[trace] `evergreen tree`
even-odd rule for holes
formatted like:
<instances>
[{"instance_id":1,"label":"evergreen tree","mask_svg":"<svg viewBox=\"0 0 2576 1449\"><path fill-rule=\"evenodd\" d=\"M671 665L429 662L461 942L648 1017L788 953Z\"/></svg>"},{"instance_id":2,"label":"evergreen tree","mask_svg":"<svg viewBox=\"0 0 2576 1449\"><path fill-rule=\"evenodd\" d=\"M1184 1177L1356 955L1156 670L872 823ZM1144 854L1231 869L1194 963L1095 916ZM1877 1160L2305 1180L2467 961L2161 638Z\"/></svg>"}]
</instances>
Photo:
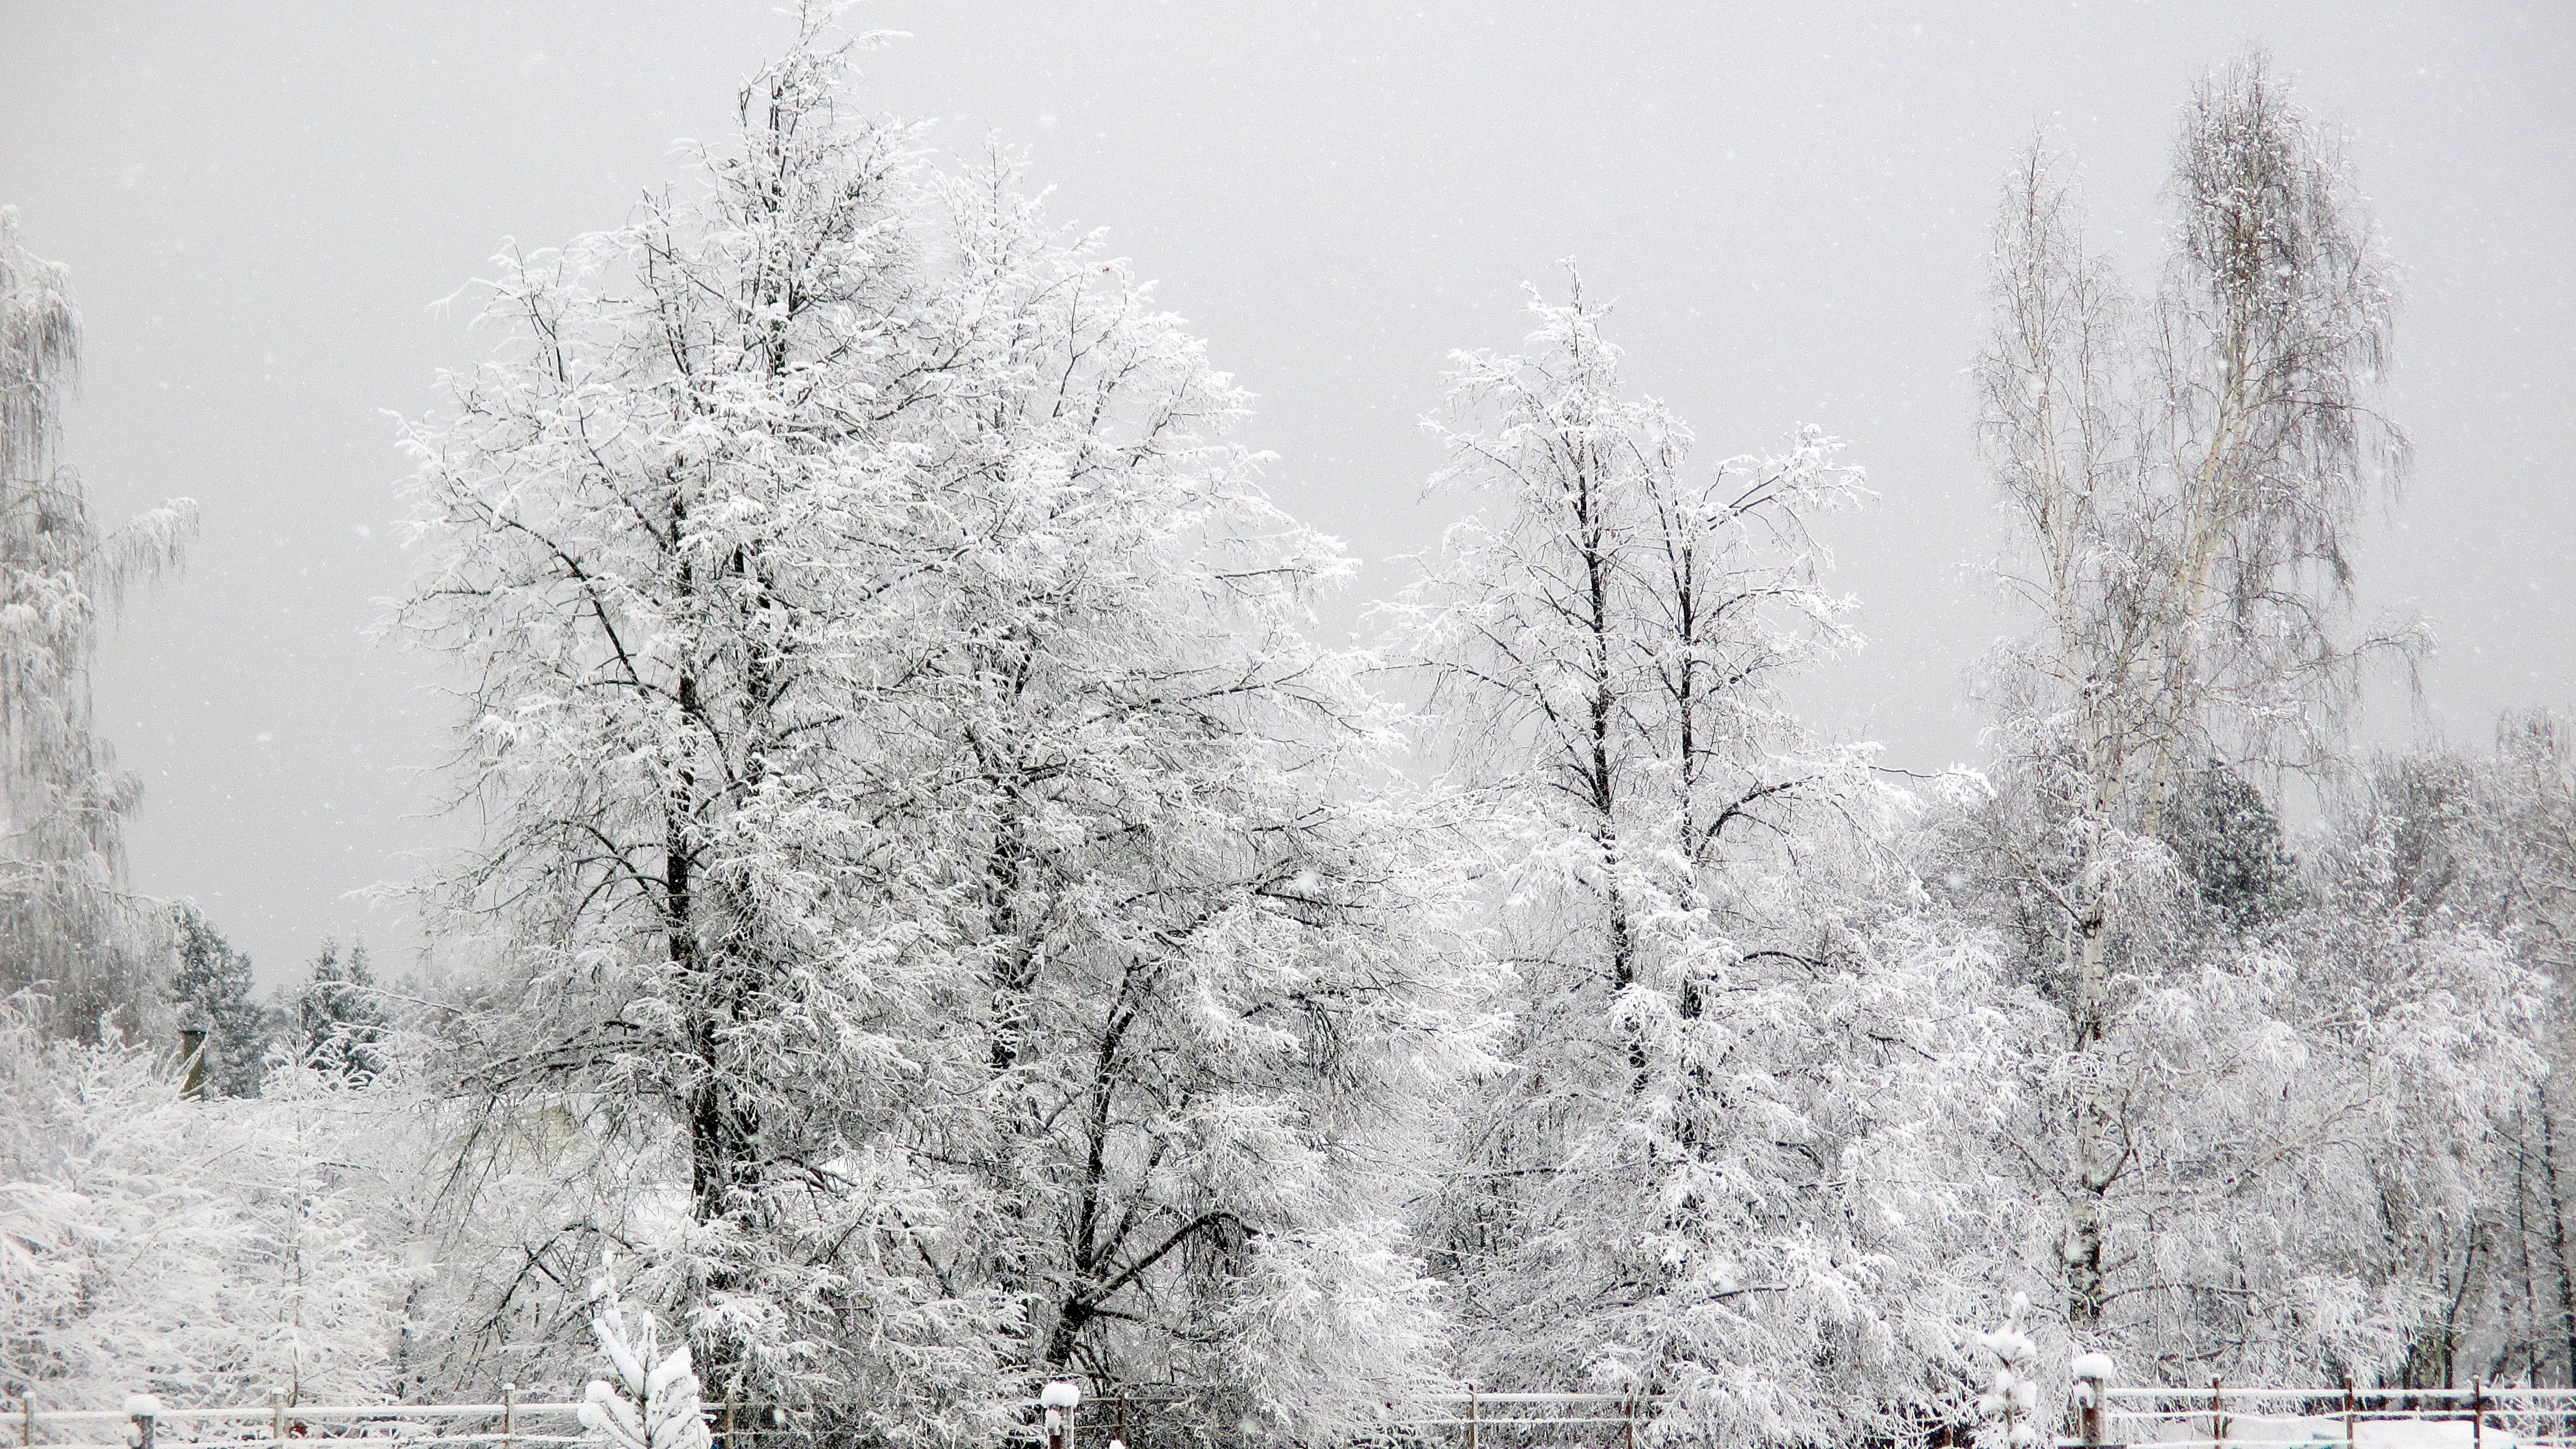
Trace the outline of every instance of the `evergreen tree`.
<instances>
[{"instance_id":1,"label":"evergreen tree","mask_svg":"<svg viewBox=\"0 0 2576 1449\"><path fill-rule=\"evenodd\" d=\"M389 1016L375 993L375 981L363 941L351 944L344 956L336 940L326 940L311 966L308 980L295 997L293 1027L299 1059L349 1078L370 1079L382 1071Z\"/></svg>"},{"instance_id":2,"label":"evergreen tree","mask_svg":"<svg viewBox=\"0 0 2576 1449\"><path fill-rule=\"evenodd\" d=\"M232 947L193 903L182 901L172 908L177 957L168 992L184 1026L194 1024L205 1029L205 1081L210 1095L244 1097L256 1095L267 1068L266 1056L273 1023L270 1011L252 999L254 980L251 958Z\"/></svg>"},{"instance_id":3,"label":"evergreen tree","mask_svg":"<svg viewBox=\"0 0 2576 1449\"><path fill-rule=\"evenodd\" d=\"M2166 828L2166 842L2203 903L2222 929L2241 933L2260 929L2296 906L2298 862L2288 848L2278 817L2260 791L2236 771L2213 765L2194 773L2180 793Z\"/></svg>"}]
</instances>

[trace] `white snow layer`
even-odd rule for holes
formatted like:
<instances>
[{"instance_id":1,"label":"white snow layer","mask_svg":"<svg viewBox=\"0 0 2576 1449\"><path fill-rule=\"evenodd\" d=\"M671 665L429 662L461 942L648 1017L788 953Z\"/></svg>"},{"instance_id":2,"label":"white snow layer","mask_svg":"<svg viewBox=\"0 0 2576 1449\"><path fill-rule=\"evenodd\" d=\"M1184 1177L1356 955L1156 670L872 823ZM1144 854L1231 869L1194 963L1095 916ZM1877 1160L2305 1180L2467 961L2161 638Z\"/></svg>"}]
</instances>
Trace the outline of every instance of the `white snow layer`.
<instances>
[{"instance_id":1,"label":"white snow layer","mask_svg":"<svg viewBox=\"0 0 2576 1449\"><path fill-rule=\"evenodd\" d=\"M2353 1443L2360 1449L2521 1449L2523 1439L2490 1423L2480 1435L2469 1420L2372 1419L2365 1417L2352 1426ZM2346 1441L2346 1425L2342 1416L2288 1417L2228 1414L2223 1449L2265 1449L2270 1446L2340 1445ZM2204 1414L2163 1418L2139 1426L2127 1436L2132 1444L2212 1446L2209 1418Z\"/></svg>"}]
</instances>

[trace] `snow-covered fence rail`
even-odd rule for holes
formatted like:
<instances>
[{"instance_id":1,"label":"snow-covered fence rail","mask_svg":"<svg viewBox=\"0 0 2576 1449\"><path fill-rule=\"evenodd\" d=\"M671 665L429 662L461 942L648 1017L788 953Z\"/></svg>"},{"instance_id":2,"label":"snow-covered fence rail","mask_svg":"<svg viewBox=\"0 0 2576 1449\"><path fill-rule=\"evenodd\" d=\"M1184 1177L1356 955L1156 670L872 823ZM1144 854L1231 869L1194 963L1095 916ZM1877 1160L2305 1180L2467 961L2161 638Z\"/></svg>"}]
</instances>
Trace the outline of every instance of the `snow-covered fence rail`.
<instances>
[{"instance_id":1,"label":"snow-covered fence rail","mask_svg":"<svg viewBox=\"0 0 2576 1449\"><path fill-rule=\"evenodd\" d=\"M28 1400L8 1404L0 1449L220 1449L238 1445L290 1445L317 1440L345 1441L351 1449L550 1449L595 1442L578 1421L579 1402L520 1401L507 1396L500 1402L452 1404L258 1405L169 1409L137 1400L125 1409L45 1409ZM1386 1428L1413 1431L1454 1431L1466 1449L1491 1449L1491 1444L1574 1441L1607 1449L1635 1449L1639 1429L1652 1421L1659 1400L1651 1396L1557 1392L1491 1392L1472 1390L1423 1396L1412 1410L1393 1415ZM1086 1403L1080 1443L1102 1438L1138 1449L1157 1436L1148 1424L1174 1408L1168 1396L1112 1393ZM740 1449L762 1436L752 1411L711 1403L705 1412L716 1449Z\"/></svg>"},{"instance_id":2,"label":"snow-covered fence rail","mask_svg":"<svg viewBox=\"0 0 2576 1449\"><path fill-rule=\"evenodd\" d=\"M1481 1449L1480 1441L1485 1434L1501 1430L1509 1441L1520 1442L1552 1430L1569 1429L1586 1442L1616 1441L1623 1449L1634 1449L1638 1427L1652 1421L1656 1400L1635 1395L1559 1392L1490 1392L1471 1389L1465 1392L1422 1396L1423 1413L1395 1418L1390 1427L1417 1430L1458 1430L1467 1449Z\"/></svg>"},{"instance_id":3,"label":"snow-covered fence rail","mask_svg":"<svg viewBox=\"0 0 2576 1449\"><path fill-rule=\"evenodd\" d=\"M2107 1387L2098 1442L2163 1449L2479 1449L2576 1449L2576 1389L2478 1385L2462 1388L2255 1387L2219 1383L2189 1388Z\"/></svg>"},{"instance_id":4,"label":"snow-covered fence rail","mask_svg":"<svg viewBox=\"0 0 2576 1449\"><path fill-rule=\"evenodd\" d=\"M577 1402L523 1402L509 1399L497 1403L449 1404L286 1405L282 1401L250 1406L165 1408L155 1403L133 1403L119 1410L45 1409L28 1400L9 1406L9 1426L20 1449L177 1449L181 1446L290 1443L314 1439L357 1440L409 1449L467 1445L538 1449L587 1442L576 1417Z\"/></svg>"},{"instance_id":5,"label":"snow-covered fence rail","mask_svg":"<svg viewBox=\"0 0 2576 1449\"><path fill-rule=\"evenodd\" d=\"M1523 1391L1489 1391L1472 1387L1462 1391L1420 1395L1386 1414L1363 1439L1416 1445L1445 1443L1463 1449L1536 1449L1635 1449L1638 1432L1651 1423L1661 1401L1653 1395ZM1080 1401L1080 1414L1068 1432L1067 1449L1156 1449L1204 1439L1187 1421L1186 1396L1167 1389L1115 1389Z\"/></svg>"}]
</instances>

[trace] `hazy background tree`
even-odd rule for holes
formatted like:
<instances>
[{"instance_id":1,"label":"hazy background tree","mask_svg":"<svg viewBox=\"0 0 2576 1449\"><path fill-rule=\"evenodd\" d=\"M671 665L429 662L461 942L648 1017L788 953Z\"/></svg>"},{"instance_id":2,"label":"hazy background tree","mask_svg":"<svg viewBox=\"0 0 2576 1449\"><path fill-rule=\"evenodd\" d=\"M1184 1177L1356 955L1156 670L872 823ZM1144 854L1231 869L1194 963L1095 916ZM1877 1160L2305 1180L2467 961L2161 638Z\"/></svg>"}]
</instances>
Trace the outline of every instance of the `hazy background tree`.
<instances>
[{"instance_id":1,"label":"hazy background tree","mask_svg":"<svg viewBox=\"0 0 2576 1449\"><path fill-rule=\"evenodd\" d=\"M2390 1194L2391 1212L2409 1211L2424 1271L2439 1285L2437 1304L2402 1367L2408 1383L2450 1385L2476 1378L2566 1384L2576 1357L2576 1261L2569 1244L2576 1166L2570 1156L2568 942L2576 920L2576 756L2564 718L2536 710L2503 715L2488 749L2469 749L2437 742L2376 758L2335 800L2314 872L2337 918L2376 921L2385 940L2404 948L2468 936L2491 940L2546 988L2528 1032L2550 1071L2503 1106L2486 1141L2447 1142L2449 1157L2480 1172L2480 1190L2464 1210L2432 1216L2404 1195Z\"/></svg>"},{"instance_id":2,"label":"hazy background tree","mask_svg":"<svg viewBox=\"0 0 2576 1449\"><path fill-rule=\"evenodd\" d=\"M389 1165L405 1156L397 1123L365 1112L335 1076L286 1066L263 1098L198 1100L185 1096L173 1054L141 1045L50 1040L20 1003L0 1002L0 1344L0 1392L50 1407L112 1406L138 1390L166 1395L171 1402L240 1405L280 1394L290 1402L371 1400L392 1393L400 1295L413 1273L397 1245L369 1236L359 1221L388 1195Z\"/></svg>"},{"instance_id":3,"label":"hazy background tree","mask_svg":"<svg viewBox=\"0 0 2576 1449\"><path fill-rule=\"evenodd\" d=\"M58 457L63 408L78 389L79 327L64 268L34 256L20 242L15 209L0 208L0 995L38 987L49 1029L92 1039L112 1027L130 1034L168 1023L158 1017L169 940L163 914L128 890L124 876L124 822L140 801L140 780L116 768L112 751L93 727L89 672L101 629L127 591L171 571L195 522L194 504L180 499L111 530L99 527L79 473Z\"/></svg>"}]
</instances>

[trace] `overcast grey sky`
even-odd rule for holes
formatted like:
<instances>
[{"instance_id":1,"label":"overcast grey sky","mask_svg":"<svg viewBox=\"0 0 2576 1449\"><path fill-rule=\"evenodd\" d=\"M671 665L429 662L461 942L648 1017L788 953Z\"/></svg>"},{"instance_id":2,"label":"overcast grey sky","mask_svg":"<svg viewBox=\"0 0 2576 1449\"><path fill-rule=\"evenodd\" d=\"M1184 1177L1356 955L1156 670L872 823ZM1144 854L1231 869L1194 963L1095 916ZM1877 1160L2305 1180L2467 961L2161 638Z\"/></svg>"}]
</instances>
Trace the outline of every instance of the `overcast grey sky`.
<instances>
[{"instance_id":1,"label":"overcast grey sky","mask_svg":"<svg viewBox=\"0 0 2576 1449\"><path fill-rule=\"evenodd\" d=\"M1577 256L1592 294L1615 297L1633 379L1696 423L1707 458L1768 446L1809 420L1849 438L1884 499L1831 532L1871 643L1805 692L1821 724L1885 740L1894 763L1928 767L1976 757L1961 674L2004 626L1962 570L1997 539L1972 456L1967 386L1989 209L2011 151L2040 123L2081 154L2100 237L2142 271L2155 255L2155 195L2176 110L2195 74L2252 40L2269 45L2318 113L2343 127L2410 284L2395 402L2421 449L2411 494L2361 555L2366 607L2420 609L2444 641L2427 680L2435 725L2474 738L2499 706L2576 702L2576 6L2339 4L1649 5L936 4L886 0L855 19L914 34L872 63L873 94L964 149L990 130L1027 145L1063 219L1103 225L1262 399L1251 440L1278 453L1276 495L1368 561L1333 629L1406 576L1397 557L1434 542L1451 505L1419 494L1435 455L1418 430L1449 348L1518 341L1517 285ZM185 577L130 613L100 670L99 715L149 791L132 849L142 890L193 897L279 981L332 932L404 954L408 932L352 895L455 831L420 816L448 717L423 662L368 645L361 633L410 568L391 531L401 470L386 412L427 408L434 371L468 361L475 339L428 305L476 275L505 236L537 247L618 221L641 186L675 173L674 139L720 132L735 88L786 31L771 2L79 4L0 0L0 189L38 252L69 264L87 325L88 391L69 422L72 453L110 512L193 494L207 526ZM2391 703L2368 731L2403 741L2419 724Z\"/></svg>"}]
</instances>

